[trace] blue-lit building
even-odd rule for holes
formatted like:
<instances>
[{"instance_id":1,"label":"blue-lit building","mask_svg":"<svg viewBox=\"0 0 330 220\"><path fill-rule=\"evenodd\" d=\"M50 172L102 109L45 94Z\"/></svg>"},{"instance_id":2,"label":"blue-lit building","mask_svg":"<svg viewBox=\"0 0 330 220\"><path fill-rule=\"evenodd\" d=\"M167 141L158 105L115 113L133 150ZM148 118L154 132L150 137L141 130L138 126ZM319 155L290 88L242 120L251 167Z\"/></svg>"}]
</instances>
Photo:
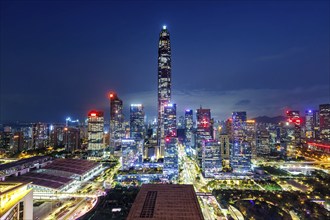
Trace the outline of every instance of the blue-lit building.
<instances>
[{"instance_id":1,"label":"blue-lit building","mask_svg":"<svg viewBox=\"0 0 330 220\"><path fill-rule=\"evenodd\" d=\"M164 131L165 137L176 137L177 135L177 128L176 123L177 125L176 118L176 104L168 104L164 106ZM166 143L165 144L166 146Z\"/></svg>"},{"instance_id":2,"label":"blue-lit building","mask_svg":"<svg viewBox=\"0 0 330 220\"><path fill-rule=\"evenodd\" d=\"M193 147L192 145L193 133L193 110L189 109L188 108L185 112L185 142L186 146Z\"/></svg>"},{"instance_id":3,"label":"blue-lit building","mask_svg":"<svg viewBox=\"0 0 330 220\"><path fill-rule=\"evenodd\" d=\"M165 143L164 162L163 171L164 177L168 179L169 180L176 180L178 177L179 170L178 169L178 143L177 138L173 137L166 137L165 139Z\"/></svg>"},{"instance_id":4,"label":"blue-lit building","mask_svg":"<svg viewBox=\"0 0 330 220\"><path fill-rule=\"evenodd\" d=\"M245 173L250 171L251 169L251 147L250 143L246 141L246 123L247 119L246 112L233 112L232 115L232 141L230 161L231 167L235 173Z\"/></svg>"},{"instance_id":5,"label":"blue-lit building","mask_svg":"<svg viewBox=\"0 0 330 220\"><path fill-rule=\"evenodd\" d=\"M213 178L217 177L220 173L222 169L222 164L220 146L220 142L219 142L215 140L207 140L203 142L202 155L202 172L205 178Z\"/></svg>"},{"instance_id":6,"label":"blue-lit building","mask_svg":"<svg viewBox=\"0 0 330 220\"><path fill-rule=\"evenodd\" d=\"M145 131L145 126L144 119L145 115L143 105L141 104L131 104L130 109L130 138L132 138L139 141L140 140L144 139Z\"/></svg>"},{"instance_id":7,"label":"blue-lit building","mask_svg":"<svg viewBox=\"0 0 330 220\"><path fill-rule=\"evenodd\" d=\"M121 141L122 161L121 159L122 170L129 170L130 168L134 168L137 166L141 166L142 162L142 150L141 143L140 141L136 141L133 139L122 139Z\"/></svg>"}]
</instances>

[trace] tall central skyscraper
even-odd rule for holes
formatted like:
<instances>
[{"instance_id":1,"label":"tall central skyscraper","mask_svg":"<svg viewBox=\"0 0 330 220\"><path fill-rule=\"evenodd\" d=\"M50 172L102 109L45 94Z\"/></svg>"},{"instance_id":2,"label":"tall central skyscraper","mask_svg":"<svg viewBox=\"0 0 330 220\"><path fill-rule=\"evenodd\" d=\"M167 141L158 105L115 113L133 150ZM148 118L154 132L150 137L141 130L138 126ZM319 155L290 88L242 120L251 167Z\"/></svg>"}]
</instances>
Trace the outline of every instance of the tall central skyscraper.
<instances>
[{"instance_id":1,"label":"tall central skyscraper","mask_svg":"<svg viewBox=\"0 0 330 220\"><path fill-rule=\"evenodd\" d=\"M171 102L171 56L170 37L169 33L165 25L163 28L160 33L159 41L158 54L158 119L157 138L157 142L160 149L160 156L163 157L164 148L165 144L165 140L164 117L164 107Z\"/></svg>"}]
</instances>

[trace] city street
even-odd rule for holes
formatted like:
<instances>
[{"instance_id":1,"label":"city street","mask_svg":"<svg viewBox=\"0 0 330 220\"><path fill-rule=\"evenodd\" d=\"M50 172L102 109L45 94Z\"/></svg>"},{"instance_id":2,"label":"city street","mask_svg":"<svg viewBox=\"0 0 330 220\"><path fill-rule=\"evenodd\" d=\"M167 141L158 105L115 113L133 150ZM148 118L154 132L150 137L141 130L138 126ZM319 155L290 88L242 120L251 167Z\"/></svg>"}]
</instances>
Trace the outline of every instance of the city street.
<instances>
[{"instance_id":1,"label":"city street","mask_svg":"<svg viewBox=\"0 0 330 220\"><path fill-rule=\"evenodd\" d=\"M205 187L208 182L203 176L198 166L196 161L189 157L188 156L185 151L185 145L178 145L180 169L182 171L179 175L179 181L183 184L193 184L196 192L208 192ZM217 217L215 208L220 210L218 204L216 200L213 196L207 195L209 196L199 196L198 200L199 200L202 211L205 219L221 219L219 215ZM222 214L226 217L226 212Z\"/></svg>"}]
</instances>

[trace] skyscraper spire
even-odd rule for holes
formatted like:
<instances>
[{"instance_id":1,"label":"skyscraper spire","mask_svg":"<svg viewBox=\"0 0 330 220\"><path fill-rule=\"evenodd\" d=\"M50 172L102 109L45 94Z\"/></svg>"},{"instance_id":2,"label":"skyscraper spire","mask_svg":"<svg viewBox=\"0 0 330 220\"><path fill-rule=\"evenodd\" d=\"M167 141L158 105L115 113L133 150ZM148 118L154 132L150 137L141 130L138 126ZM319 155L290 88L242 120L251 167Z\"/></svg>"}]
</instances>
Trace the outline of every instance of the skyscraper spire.
<instances>
[{"instance_id":1,"label":"skyscraper spire","mask_svg":"<svg viewBox=\"0 0 330 220\"><path fill-rule=\"evenodd\" d=\"M158 54L158 127L157 132L158 146L160 146L160 156L163 157L164 155L165 138L164 131L164 106L170 103L171 97L171 55L170 36L169 32L166 26L164 25L160 33L159 41Z\"/></svg>"}]
</instances>

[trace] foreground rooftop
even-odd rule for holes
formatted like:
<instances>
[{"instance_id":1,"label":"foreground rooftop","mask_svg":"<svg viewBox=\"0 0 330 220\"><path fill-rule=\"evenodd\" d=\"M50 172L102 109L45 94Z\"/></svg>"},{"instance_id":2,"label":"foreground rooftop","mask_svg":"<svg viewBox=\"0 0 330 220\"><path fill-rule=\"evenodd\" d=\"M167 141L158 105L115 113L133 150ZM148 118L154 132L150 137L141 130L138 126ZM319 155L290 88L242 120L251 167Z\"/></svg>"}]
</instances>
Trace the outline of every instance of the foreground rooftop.
<instances>
[{"instance_id":1,"label":"foreground rooftop","mask_svg":"<svg viewBox=\"0 0 330 220\"><path fill-rule=\"evenodd\" d=\"M138 194L129 213L127 220L150 219L148 220L163 219L167 219L198 220L202 220L204 219L198 202L196 194L192 185L163 184L143 184Z\"/></svg>"}]
</instances>

